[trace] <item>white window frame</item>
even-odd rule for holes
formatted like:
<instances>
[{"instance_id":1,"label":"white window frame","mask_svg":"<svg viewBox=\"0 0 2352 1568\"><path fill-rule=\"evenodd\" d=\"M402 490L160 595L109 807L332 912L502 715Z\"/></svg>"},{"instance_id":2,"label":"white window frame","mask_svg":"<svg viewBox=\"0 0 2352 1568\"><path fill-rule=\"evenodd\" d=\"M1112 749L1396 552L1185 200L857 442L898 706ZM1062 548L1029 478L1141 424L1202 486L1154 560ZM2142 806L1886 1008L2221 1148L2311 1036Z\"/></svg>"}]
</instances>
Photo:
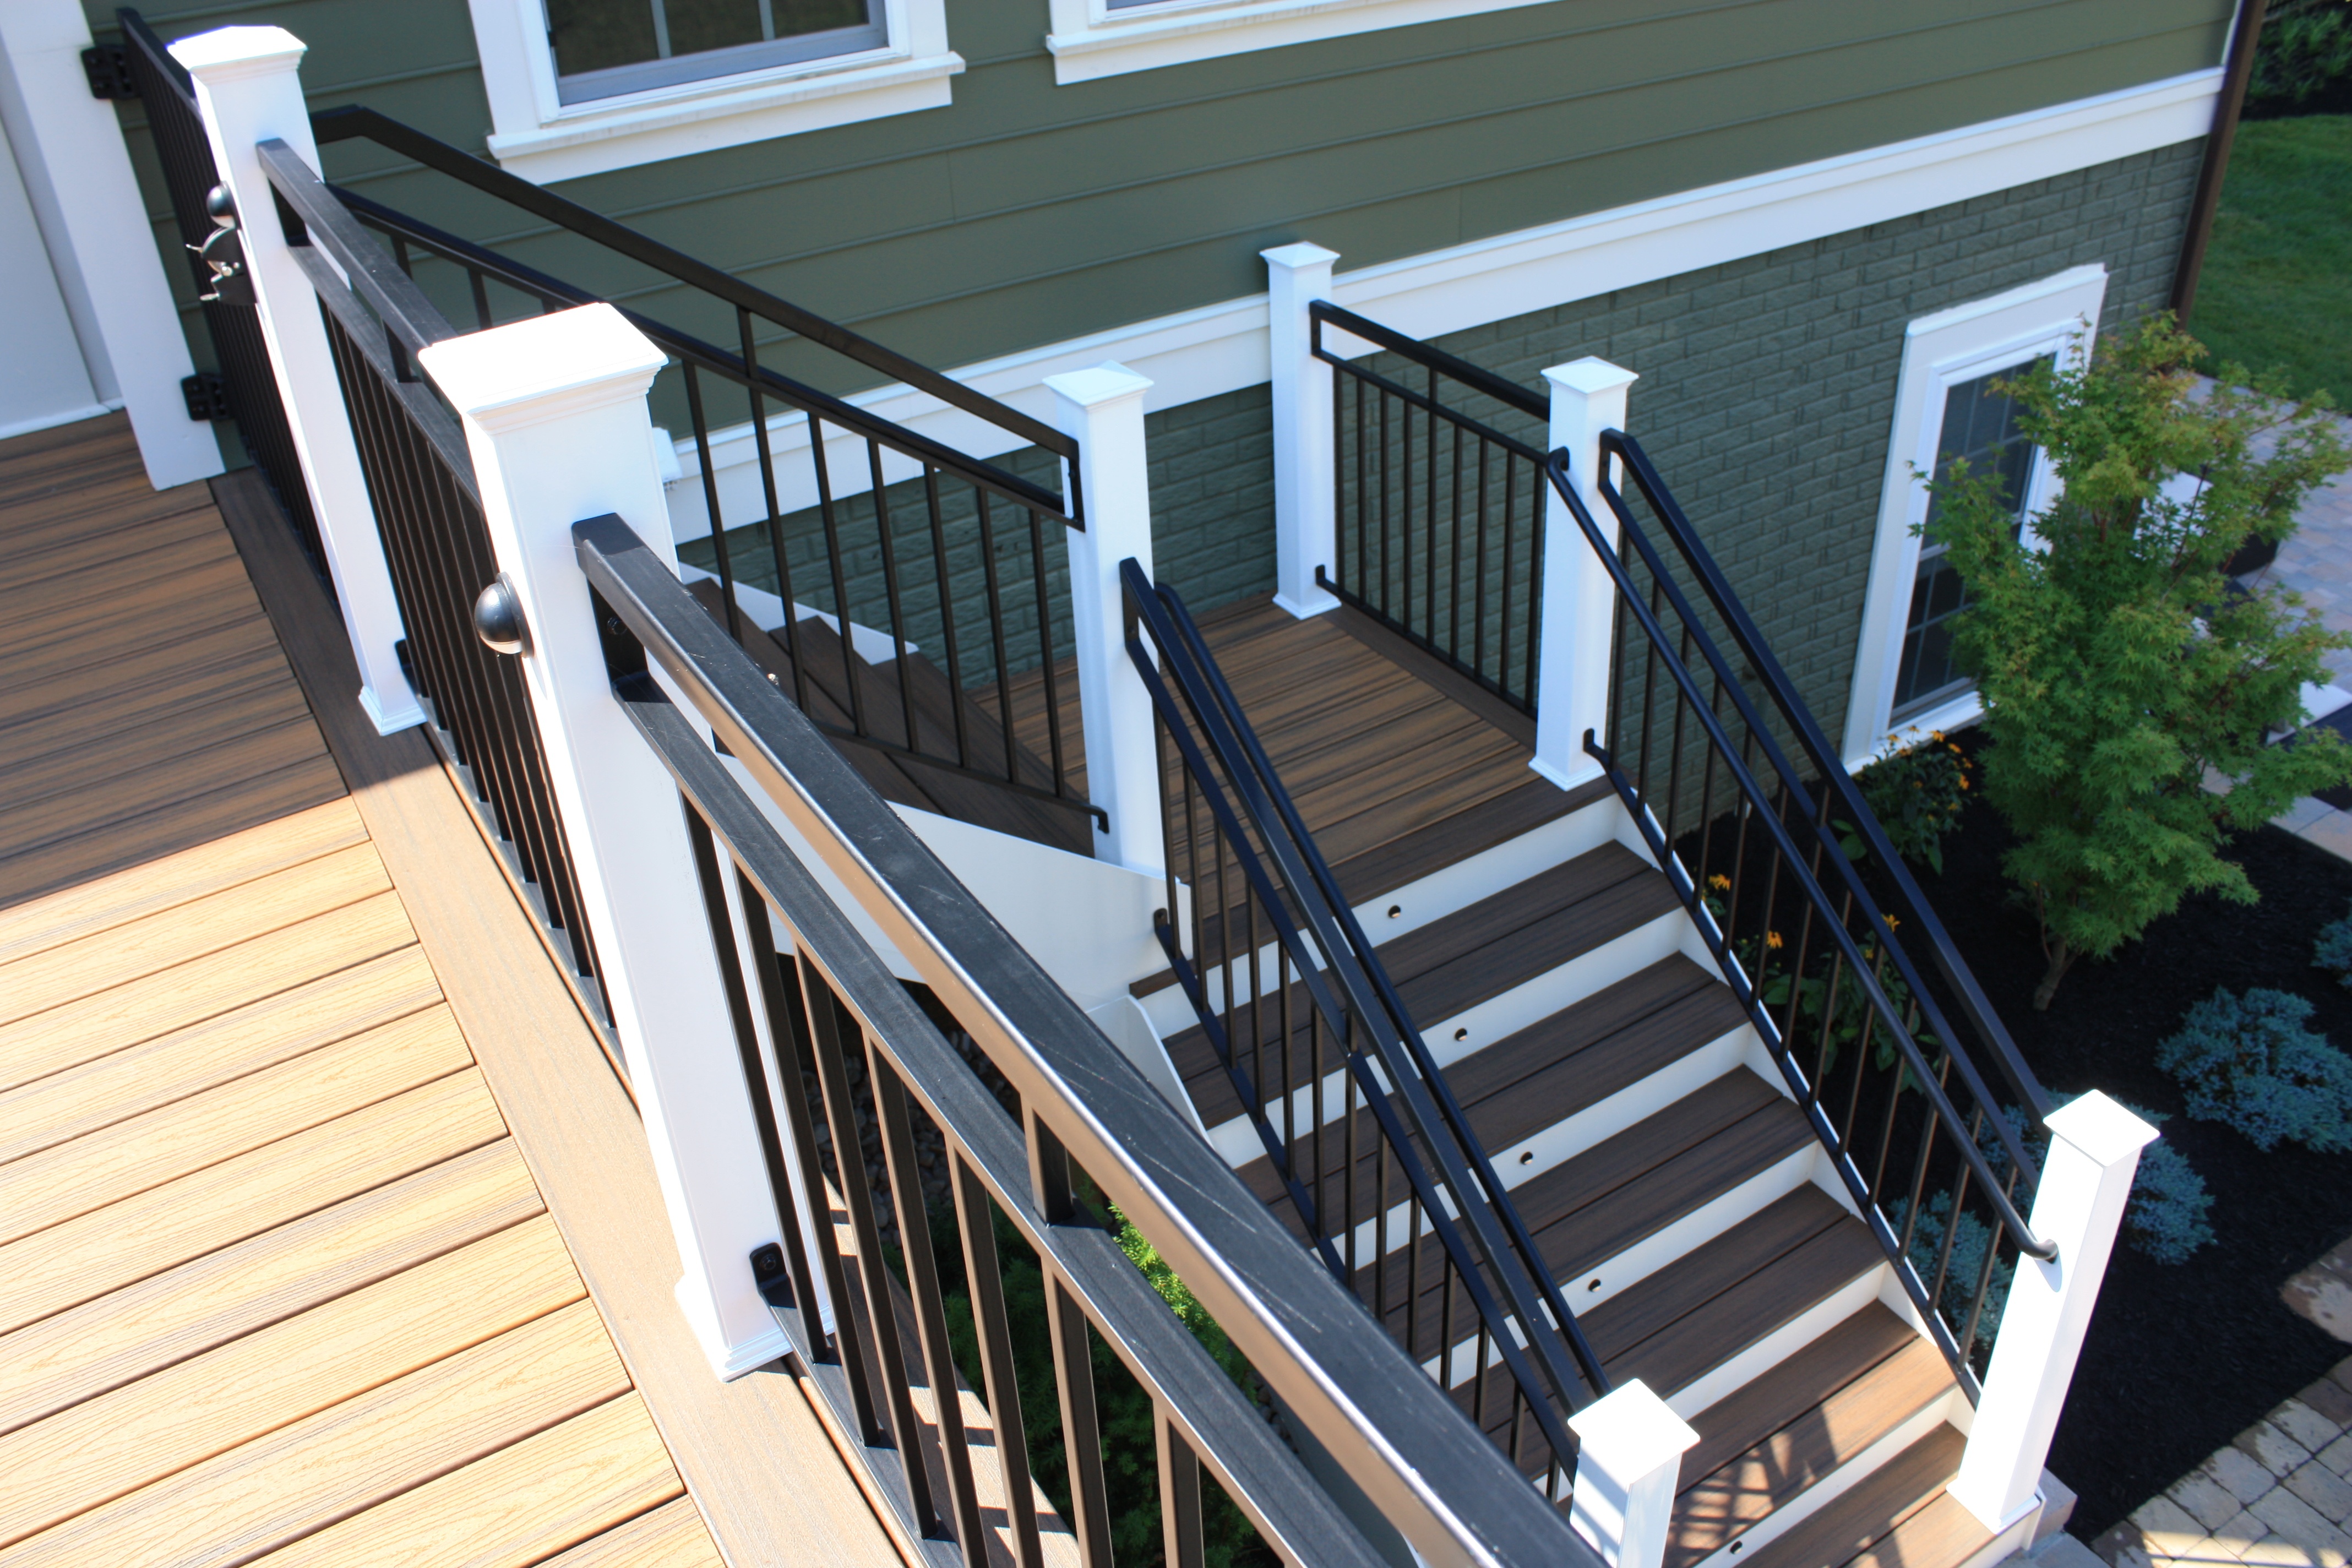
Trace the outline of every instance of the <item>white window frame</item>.
<instances>
[{"instance_id":1,"label":"white window frame","mask_svg":"<svg viewBox=\"0 0 2352 1568\"><path fill-rule=\"evenodd\" d=\"M951 77L963 71L965 62L948 47L944 0L878 0L888 42L885 47L772 66L566 105L560 99L542 0L468 0L493 124L488 150L508 172L543 184L889 115L949 106Z\"/></svg>"},{"instance_id":2,"label":"white window frame","mask_svg":"<svg viewBox=\"0 0 2352 1568\"><path fill-rule=\"evenodd\" d=\"M1548 0L1146 0L1116 7L1105 0L1048 0L1052 30L1045 39L1060 85L1263 49L1539 4Z\"/></svg>"},{"instance_id":3,"label":"white window frame","mask_svg":"<svg viewBox=\"0 0 2352 1568\"><path fill-rule=\"evenodd\" d=\"M1894 697L1922 542L1912 531L1925 521L1930 494L1922 477L1934 471L1948 395L1954 386L2047 357L2073 364L2095 335L2108 277L2105 266L2092 264L1911 321L1906 331L1843 749L1849 771L1865 766L1893 732L1906 743L1932 731L1956 729L1981 716L1981 701L1971 688L1891 729ZM2037 449L2021 503L2028 543L2033 542L2032 520L2054 500L2058 486L2046 453Z\"/></svg>"}]
</instances>

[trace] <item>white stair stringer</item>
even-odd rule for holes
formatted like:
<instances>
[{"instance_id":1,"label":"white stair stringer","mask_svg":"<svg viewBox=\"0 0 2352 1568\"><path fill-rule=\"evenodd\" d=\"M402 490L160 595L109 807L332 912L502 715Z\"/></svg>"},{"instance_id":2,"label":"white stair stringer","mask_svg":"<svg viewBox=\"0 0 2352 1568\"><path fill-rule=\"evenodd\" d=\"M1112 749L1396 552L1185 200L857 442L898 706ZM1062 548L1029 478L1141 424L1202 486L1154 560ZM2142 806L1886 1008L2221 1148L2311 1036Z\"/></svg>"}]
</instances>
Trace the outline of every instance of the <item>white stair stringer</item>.
<instances>
[{"instance_id":1,"label":"white stair stringer","mask_svg":"<svg viewBox=\"0 0 2352 1568\"><path fill-rule=\"evenodd\" d=\"M1500 994L1422 1031L1432 1058L1442 1069L1674 954L1688 917L1677 907ZM1265 1152L1247 1116L1235 1116L1210 1130L1210 1142L1238 1169ZM1340 1072L1327 1073L1323 1088L1323 1113L1326 1125L1344 1119L1346 1101ZM1290 1094L1286 1115L1308 1126L1315 1111L1313 1086L1304 1084ZM1284 1106L1269 1105L1269 1118L1282 1132L1289 1126ZM1196 1023L1188 1007L1186 1028Z\"/></svg>"},{"instance_id":2,"label":"white stair stringer","mask_svg":"<svg viewBox=\"0 0 2352 1568\"><path fill-rule=\"evenodd\" d=\"M1965 1404L1965 1398L1956 1387L1930 1401L1868 1447L1757 1521L1747 1530L1696 1564L1693 1568L1730 1568L1798 1526L1949 1420L1953 1403Z\"/></svg>"},{"instance_id":3,"label":"white stair stringer","mask_svg":"<svg viewBox=\"0 0 2352 1568\"><path fill-rule=\"evenodd\" d=\"M1376 944L1407 934L1624 837L1624 811L1613 796L1604 796L1489 848L1354 906L1352 911L1367 937ZM1162 1039L1192 1027L1197 1020L1181 985L1169 984L1139 999ZM1276 943L1269 940L1255 954L1262 976L1277 973ZM1222 1004L1224 965L1202 976L1213 1003Z\"/></svg>"}]
</instances>

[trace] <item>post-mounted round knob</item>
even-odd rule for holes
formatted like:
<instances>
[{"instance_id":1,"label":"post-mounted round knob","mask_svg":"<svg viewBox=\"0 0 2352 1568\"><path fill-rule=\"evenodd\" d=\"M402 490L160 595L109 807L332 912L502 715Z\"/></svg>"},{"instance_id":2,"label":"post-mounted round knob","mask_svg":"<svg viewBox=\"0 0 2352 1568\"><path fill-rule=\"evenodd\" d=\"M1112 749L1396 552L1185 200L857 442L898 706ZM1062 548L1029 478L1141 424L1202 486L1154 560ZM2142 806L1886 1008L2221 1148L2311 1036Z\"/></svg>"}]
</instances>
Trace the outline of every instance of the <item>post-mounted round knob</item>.
<instances>
[{"instance_id":1,"label":"post-mounted round knob","mask_svg":"<svg viewBox=\"0 0 2352 1568\"><path fill-rule=\"evenodd\" d=\"M530 637L522 613L520 598L508 576L502 573L481 591L474 604L473 617L475 629L482 643L495 652L511 656L527 654L530 650Z\"/></svg>"}]
</instances>

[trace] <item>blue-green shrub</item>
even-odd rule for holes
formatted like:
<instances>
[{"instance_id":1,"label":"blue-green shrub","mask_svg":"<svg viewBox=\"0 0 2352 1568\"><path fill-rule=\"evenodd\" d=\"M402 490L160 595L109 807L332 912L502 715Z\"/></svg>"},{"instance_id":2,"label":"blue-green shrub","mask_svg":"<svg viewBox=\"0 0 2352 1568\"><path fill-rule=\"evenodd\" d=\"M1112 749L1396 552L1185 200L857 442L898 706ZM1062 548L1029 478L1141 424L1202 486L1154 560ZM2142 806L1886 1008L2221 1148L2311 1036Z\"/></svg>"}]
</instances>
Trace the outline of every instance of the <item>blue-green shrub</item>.
<instances>
[{"instance_id":1,"label":"blue-green shrub","mask_svg":"<svg viewBox=\"0 0 2352 1568\"><path fill-rule=\"evenodd\" d=\"M2177 1149L2160 1140L2143 1150L2123 1225L2129 1242L2159 1264L2180 1264L2216 1237L2207 1219L2213 1203L2203 1180Z\"/></svg>"},{"instance_id":2,"label":"blue-green shrub","mask_svg":"<svg viewBox=\"0 0 2352 1568\"><path fill-rule=\"evenodd\" d=\"M1952 1249L1937 1304L1956 1333L1963 1329L1993 1232L1973 1214L1964 1210L1952 1221L1949 1193L1937 1193L1927 1199L1913 1229L1906 1254L1923 1287L1932 1289L1948 1224L1953 1230ZM1984 1305L1976 1327L1976 1344L1990 1349L1997 1332L2013 1278L2013 1264L2006 1258L1996 1258ZM1907 1204L1898 1201L1889 1217L1899 1238Z\"/></svg>"},{"instance_id":3,"label":"blue-green shrub","mask_svg":"<svg viewBox=\"0 0 2352 1568\"><path fill-rule=\"evenodd\" d=\"M2314 964L2335 974L2341 984L2352 989L2352 913L2322 928L2315 941Z\"/></svg>"},{"instance_id":4,"label":"blue-green shrub","mask_svg":"<svg viewBox=\"0 0 2352 1568\"><path fill-rule=\"evenodd\" d=\"M2188 1010L2181 1030L2158 1046L2157 1064L2182 1086L2189 1115L2223 1121L2266 1152L2285 1139L2325 1152L2352 1151L2352 1060L2304 1026L2314 1009L2311 1002L2284 993L2255 987L2239 997L2223 988Z\"/></svg>"}]
</instances>

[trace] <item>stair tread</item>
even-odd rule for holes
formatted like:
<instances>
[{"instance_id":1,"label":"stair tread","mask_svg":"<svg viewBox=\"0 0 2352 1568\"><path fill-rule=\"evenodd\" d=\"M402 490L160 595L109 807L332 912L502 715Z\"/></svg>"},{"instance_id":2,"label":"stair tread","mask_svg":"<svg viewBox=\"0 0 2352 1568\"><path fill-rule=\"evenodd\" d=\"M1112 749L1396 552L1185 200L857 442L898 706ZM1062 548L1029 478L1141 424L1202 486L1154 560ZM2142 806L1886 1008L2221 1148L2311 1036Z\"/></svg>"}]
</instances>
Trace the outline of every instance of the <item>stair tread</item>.
<instances>
[{"instance_id":1,"label":"stair tread","mask_svg":"<svg viewBox=\"0 0 2352 1568\"><path fill-rule=\"evenodd\" d=\"M1956 1473L1966 1441L1955 1428L1943 1425L1785 1533L1743 1559L1744 1568L1843 1568L1858 1563L1900 1563L1903 1568L1955 1568L1974 1546L1953 1553L1953 1545L1970 1533L1950 1517L1955 1509L1974 1527L1975 1544L1981 1545L1990 1534L1957 1505L1937 1509L1921 1531L1919 1544L1941 1549L1915 1560L1907 1551L1897 1554L1899 1528L1937 1504L1949 1502L1942 1489Z\"/></svg>"},{"instance_id":2,"label":"stair tread","mask_svg":"<svg viewBox=\"0 0 2352 1568\"><path fill-rule=\"evenodd\" d=\"M1993 1532L1947 1492L1940 1492L1885 1536L1842 1568L1958 1568L1991 1541Z\"/></svg>"},{"instance_id":3,"label":"stair tread","mask_svg":"<svg viewBox=\"0 0 2352 1568\"><path fill-rule=\"evenodd\" d=\"M1410 1015L1427 1028L1538 976L1680 907L1664 879L1625 847L1612 843L1537 874L1475 904L1378 946L1379 954ZM1203 1122L1212 1127L1242 1113L1242 1104L1202 1026L1194 1026L1166 1041L1171 1060L1192 1093ZM1260 1020L1265 1029L1263 1093L1276 1094L1283 1080L1281 998L1270 994L1226 1021L1236 1058L1251 1065ZM1292 1028L1288 1083L1294 1088L1309 1080L1313 1058L1307 1040L1309 1007L1304 984L1293 984L1288 1012Z\"/></svg>"},{"instance_id":4,"label":"stair tread","mask_svg":"<svg viewBox=\"0 0 2352 1568\"><path fill-rule=\"evenodd\" d=\"M1694 1424L1703 1433L1700 1445L1684 1457L1683 1479L1664 1562L1667 1568L1687 1568L1731 1542L1950 1393L1956 1385L1941 1352L1881 1304L1874 1302L1758 1380L1702 1413Z\"/></svg>"},{"instance_id":5,"label":"stair tread","mask_svg":"<svg viewBox=\"0 0 2352 1568\"><path fill-rule=\"evenodd\" d=\"M1677 953L1445 1068L1445 1078L1485 1148L1494 1155L1664 1068L1745 1020L1730 992L1686 958ZM1327 1182L1319 1201L1328 1205L1346 1203L1339 1182L1348 1162L1347 1127L1335 1117L1324 1128L1319 1162ZM1357 1111L1358 1219L1368 1218L1373 1204L1375 1119L1368 1109ZM1243 1179L1268 1203L1280 1203L1283 1191L1270 1159L1262 1155L1242 1167ZM1293 1153L1302 1178L1318 1163L1314 1141L1304 1139Z\"/></svg>"}]
</instances>

